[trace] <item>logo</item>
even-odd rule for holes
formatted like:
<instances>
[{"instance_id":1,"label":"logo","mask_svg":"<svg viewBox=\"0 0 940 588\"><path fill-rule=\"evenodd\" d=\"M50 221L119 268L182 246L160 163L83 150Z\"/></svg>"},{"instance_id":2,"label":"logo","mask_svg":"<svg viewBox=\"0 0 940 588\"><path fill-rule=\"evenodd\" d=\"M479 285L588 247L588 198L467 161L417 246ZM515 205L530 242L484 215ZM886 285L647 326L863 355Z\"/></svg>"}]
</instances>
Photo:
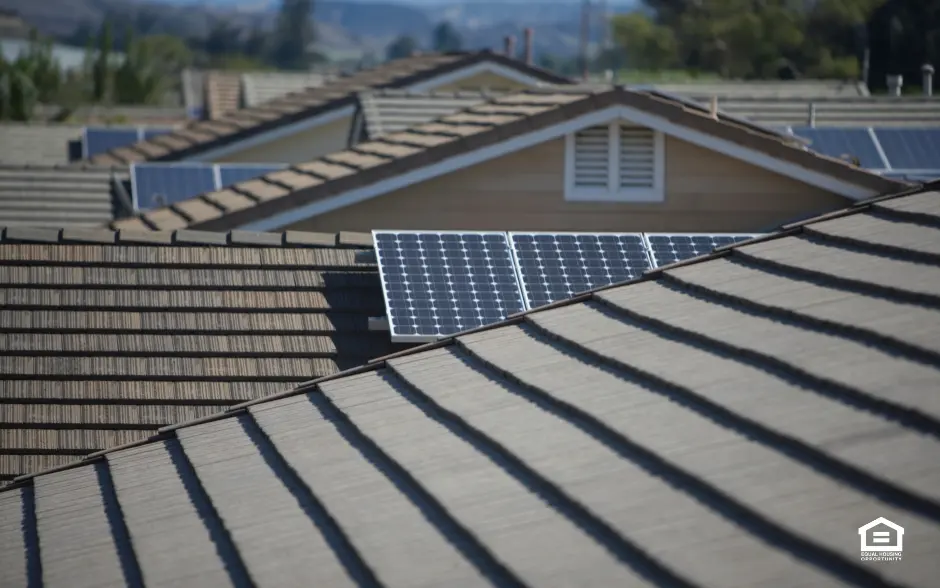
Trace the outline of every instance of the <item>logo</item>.
<instances>
[{"instance_id":1,"label":"logo","mask_svg":"<svg viewBox=\"0 0 940 588\"><path fill-rule=\"evenodd\" d=\"M903 543L904 528L882 517L880 517L858 529L860 537L861 551L861 561L900 561Z\"/></svg>"}]
</instances>

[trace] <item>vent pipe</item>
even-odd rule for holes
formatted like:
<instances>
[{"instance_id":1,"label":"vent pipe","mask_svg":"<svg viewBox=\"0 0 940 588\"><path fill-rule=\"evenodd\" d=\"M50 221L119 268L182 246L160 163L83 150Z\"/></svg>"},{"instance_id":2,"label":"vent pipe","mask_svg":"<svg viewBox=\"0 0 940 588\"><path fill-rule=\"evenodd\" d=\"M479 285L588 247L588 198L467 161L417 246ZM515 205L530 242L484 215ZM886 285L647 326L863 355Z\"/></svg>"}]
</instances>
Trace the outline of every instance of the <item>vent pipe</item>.
<instances>
[{"instance_id":1,"label":"vent pipe","mask_svg":"<svg viewBox=\"0 0 940 588\"><path fill-rule=\"evenodd\" d=\"M934 68L931 64L924 64L921 68L922 74L923 94L928 97L932 96Z\"/></svg>"},{"instance_id":2,"label":"vent pipe","mask_svg":"<svg viewBox=\"0 0 940 588\"><path fill-rule=\"evenodd\" d=\"M890 74L886 76L886 84L890 95L896 97L900 97L902 92L903 82L903 75L894 75Z\"/></svg>"},{"instance_id":3,"label":"vent pipe","mask_svg":"<svg viewBox=\"0 0 940 588\"><path fill-rule=\"evenodd\" d=\"M511 35L505 37L504 42L504 54L509 58L515 58L515 37Z\"/></svg>"},{"instance_id":4,"label":"vent pipe","mask_svg":"<svg viewBox=\"0 0 940 588\"><path fill-rule=\"evenodd\" d=\"M533 43L533 29L528 27L523 30L524 38L524 62L528 65L533 65L534 58Z\"/></svg>"},{"instance_id":5,"label":"vent pipe","mask_svg":"<svg viewBox=\"0 0 940 588\"><path fill-rule=\"evenodd\" d=\"M718 120L718 113L719 109L718 104L718 98L716 94L711 97L709 110L710 116L714 119Z\"/></svg>"},{"instance_id":6,"label":"vent pipe","mask_svg":"<svg viewBox=\"0 0 940 588\"><path fill-rule=\"evenodd\" d=\"M816 126L816 104L810 101L808 108L808 126L812 128Z\"/></svg>"}]
</instances>

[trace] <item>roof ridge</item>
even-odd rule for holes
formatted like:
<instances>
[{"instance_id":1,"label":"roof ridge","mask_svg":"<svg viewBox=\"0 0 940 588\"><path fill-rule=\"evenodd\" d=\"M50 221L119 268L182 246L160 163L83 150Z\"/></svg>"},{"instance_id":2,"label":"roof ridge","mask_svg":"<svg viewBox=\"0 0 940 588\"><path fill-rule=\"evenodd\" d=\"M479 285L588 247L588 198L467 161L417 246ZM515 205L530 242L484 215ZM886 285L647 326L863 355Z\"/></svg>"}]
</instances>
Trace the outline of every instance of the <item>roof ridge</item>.
<instances>
[{"instance_id":1,"label":"roof ridge","mask_svg":"<svg viewBox=\"0 0 940 588\"><path fill-rule=\"evenodd\" d=\"M493 330L521 323L529 315L554 309L566 307L592 300L596 293L655 280L667 271L715 260L729 255L737 248L798 235L806 225L854 214L859 214L871 209L877 203L931 191L940 187L940 179L924 187L872 198L841 210L828 213L785 226L771 233L715 249L712 253L707 254L652 269L633 279L592 289L567 299L511 315L500 322L460 332L423 345L370 360L366 364L302 383L289 390L238 404L212 415L163 427L148 438L89 454L73 463L20 476L0 489L1 493L27 485L39 476L72 469L95 462L115 452L175 437L178 430L233 417L243 413L251 407L316 391L320 384L342 378L379 370L387 366L388 361L403 357L409 357L428 351L456 344L458 338L471 334Z\"/></svg>"}]
</instances>

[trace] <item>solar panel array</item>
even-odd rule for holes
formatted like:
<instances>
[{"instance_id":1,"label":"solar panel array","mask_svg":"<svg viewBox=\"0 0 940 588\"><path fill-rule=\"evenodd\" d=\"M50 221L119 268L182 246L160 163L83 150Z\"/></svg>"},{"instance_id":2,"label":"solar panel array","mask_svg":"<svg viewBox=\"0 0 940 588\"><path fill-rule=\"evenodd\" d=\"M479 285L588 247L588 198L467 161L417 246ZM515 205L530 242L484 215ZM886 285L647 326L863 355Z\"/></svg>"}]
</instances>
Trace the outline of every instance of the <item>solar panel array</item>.
<instances>
[{"instance_id":1,"label":"solar panel array","mask_svg":"<svg viewBox=\"0 0 940 588\"><path fill-rule=\"evenodd\" d=\"M744 241L758 236L751 234L572 233L520 232L372 231L392 340L398 342L430 341L466 330L499 322L512 314L569 298L579 293L636 278L649 269L709 253L716 247Z\"/></svg>"},{"instance_id":2,"label":"solar panel array","mask_svg":"<svg viewBox=\"0 0 940 588\"><path fill-rule=\"evenodd\" d=\"M287 164L214 164L190 162L180 162L166 163L149 162L133 164L131 173L134 204L137 211L171 204L267 174L284 168Z\"/></svg>"},{"instance_id":3,"label":"solar panel array","mask_svg":"<svg viewBox=\"0 0 940 588\"><path fill-rule=\"evenodd\" d=\"M139 141L148 139L171 132L171 128L129 127L84 127L82 135L82 143L83 157L88 158L117 148L131 145Z\"/></svg>"},{"instance_id":4,"label":"solar panel array","mask_svg":"<svg viewBox=\"0 0 940 588\"><path fill-rule=\"evenodd\" d=\"M857 158L861 166L889 177L917 181L925 181L940 178L940 128L863 128L787 127L787 131L810 142L808 146L811 150L833 157L853 156Z\"/></svg>"},{"instance_id":5,"label":"solar panel array","mask_svg":"<svg viewBox=\"0 0 940 588\"><path fill-rule=\"evenodd\" d=\"M398 341L417 341L440 337L497 322L525 309L506 234L497 232L377 232L373 233L392 339Z\"/></svg>"},{"instance_id":6,"label":"solar panel array","mask_svg":"<svg viewBox=\"0 0 940 588\"><path fill-rule=\"evenodd\" d=\"M645 248L642 234L530 233L510 233L509 237L519 272L519 277L527 307L532 308L569 298L579 293L602 286L635 278L650 268L650 259Z\"/></svg>"}]
</instances>

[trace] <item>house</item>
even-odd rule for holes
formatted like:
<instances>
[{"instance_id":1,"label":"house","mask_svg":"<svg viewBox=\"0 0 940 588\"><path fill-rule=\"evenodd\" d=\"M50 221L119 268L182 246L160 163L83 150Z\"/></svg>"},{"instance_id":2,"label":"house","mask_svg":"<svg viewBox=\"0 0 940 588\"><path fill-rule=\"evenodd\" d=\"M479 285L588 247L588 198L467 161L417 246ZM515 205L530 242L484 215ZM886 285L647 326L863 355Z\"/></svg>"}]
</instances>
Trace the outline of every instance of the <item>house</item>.
<instances>
[{"instance_id":1,"label":"house","mask_svg":"<svg viewBox=\"0 0 940 588\"><path fill-rule=\"evenodd\" d=\"M344 148L347 144L351 122L355 111L356 93L371 88L408 88L416 91L491 88L517 89L545 84L568 84L568 80L526 63L487 51L479 52L418 55L389 62L374 68L335 79L324 85L289 94L258 105L240 109L213 120L193 122L175 132L95 156L90 162L101 165L124 165L144 161L196 161L262 163L301 163Z\"/></svg>"},{"instance_id":2,"label":"house","mask_svg":"<svg viewBox=\"0 0 940 588\"><path fill-rule=\"evenodd\" d=\"M78 125L64 124L28 124L3 122L0 126L0 165L46 165L51 166L68 164L70 159L69 143L81 137L82 127Z\"/></svg>"},{"instance_id":3,"label":"house","mask_svg":"<svg viewBox=\"0 0 940 588\"><path fill-rule=\"evenodd\" d=\"M324 85L332 76L317 72L243 72L216 70L207 71L187 69L181 73L184 102L188 112L195 118L215 119L240 108L257 106L263 103L289 94Z\"/></svg>"},{"instance_id":4,"label":"house","mask_svg":"<svg viewBox=\"0 0 940 588\"><path fill-rule=\"evenodd\" d=\"M391 343L387 333L369 330L369 319L385 313L381 287L374 260L359 260L360 253L371 250L371 235L288 233L281 234L111 231L98 229L9 227L0 231L0 460L0 483L19 475L65 465L86 454L143 439L174 423L209 416L234 404L288 390L308 379L333 374L402 348ZM0 578L0 587L17 586Z\"/></svg>"},{"instance_id":5,"label":"house","mask_svg":"<svg viewBox=\"0 0 940 588\"><path fill-rule=\"evenodd\" d=\"M861 551L895 551L899 552L903 550L903 542L904 528L888 520L883 517L879 517L873 521L859 528Z\"/></svg>"},{"instance_id":6,"label":"house","mask_svg":"<svg viewBox=\"0 0 940 588\"><path fill-rule=\"evenodd\" d=\"M29 475L0 491L0 585L188 585L325 586L714 586L935 586L940 536L940 481L935 457L940 453L940 256L940 182L921 190L854 203L851 207L619 284L314 381L277 396L251 400L214 416L166 427L145 441L95 454L64 468ZM906 523L904 566L860 560L851 533L874 513ZM203 255L198 248L192 256L145 254L142 259L188 264ZM214 395L211 383L191 383L193 394ZM114 256L92 248L79 263ZM225 264L224 247L205 257ZM155 374L147 373L140 385L156 386Z\"/></svg>"},{"instance_id":7,"label":"house","mask_svg":"<svg viewBox=\"0 0 940 588\"><path fill-rule=\"evenodd\" d=\"M127 169L88 166L14 165L0 164L0 224L9 227L33 227L84 228L101 227L114 219L128 216L133 210L133 205L124 186L128 179Z\"/></svg>"},{"instance_id":8,"label":"house","mask_svg":"<svg viewBox=\"0 0 940 588\"><path fill-rule=\"evenodd\" d=\"M902 183L875 175L842 161L810 153L797 138L659 96L618 87L554 86L501 95L457 113L370 140L302 164L113 223L113 228L136 230L286 230L459 229L621 231L670 231L757 232L902 187Z\"/></svg>"}]
</instances>

